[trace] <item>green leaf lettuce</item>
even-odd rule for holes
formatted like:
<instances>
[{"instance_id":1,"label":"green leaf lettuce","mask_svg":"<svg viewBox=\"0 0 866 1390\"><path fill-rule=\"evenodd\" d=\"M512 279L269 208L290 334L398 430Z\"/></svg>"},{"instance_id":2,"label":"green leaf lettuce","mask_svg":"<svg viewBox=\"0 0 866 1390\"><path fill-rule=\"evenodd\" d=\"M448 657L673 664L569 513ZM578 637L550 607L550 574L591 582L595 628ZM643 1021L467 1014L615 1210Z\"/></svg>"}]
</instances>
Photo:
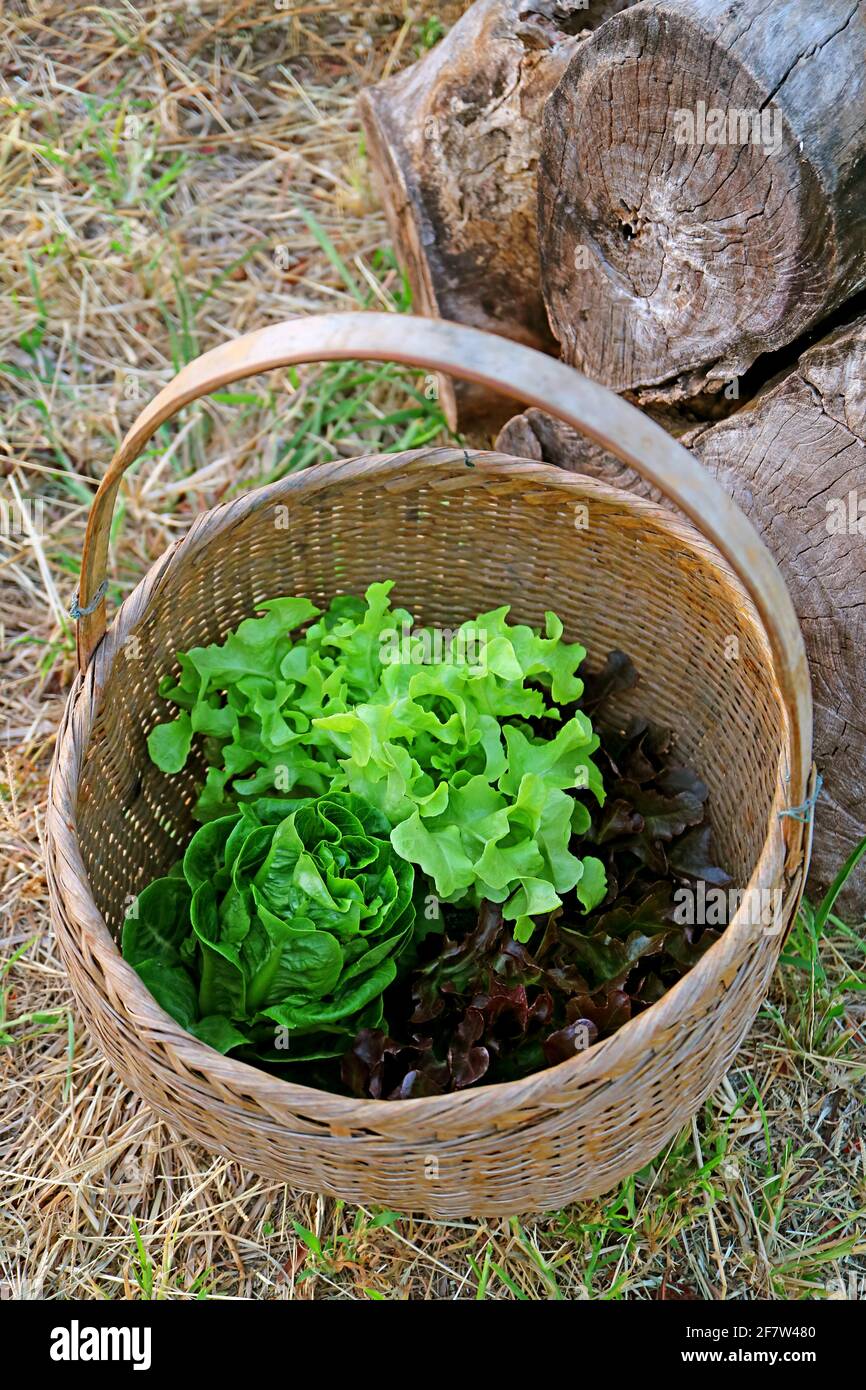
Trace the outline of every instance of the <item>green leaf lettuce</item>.
<instances>
[{"instance_id":1,"label":"green leaf lettuce","mask_svg":"<svg viewBox=\"0 0 866 1390\"><path fill-rule=\"evenodd\" d=\"M589 824L589 812L574 792L587 791L602 805L605 791L592 755L599 745L588 717L579 711L563 722L559 706L579 700L584 684L576 672L586 653L581 645L564 643L562 623L548 612L543 633L507 622L508 607L492 610L446 634L430 628L413 628L409 613L389 607L390 582L370 585L364 600L342 595L323 613L302 597L264 602L263 616L246 620L223 642L179 655L180 677L162 682L161 693L181 708L177 718L152 730L150 755L166 773L181 767L197 734L210 766L196 812L203 820L224 818L239 799L349 792L375 807L386 818L397 855L424 870L442 902L478 907L484 899L500 903L519 940L528 939L534 916L552 911L572 888L587 911L604 897L605 881L601 860L573 855L568 841ZM552 737L535 732L540 719L555 725Z\"/></svg>"}]
</instances>

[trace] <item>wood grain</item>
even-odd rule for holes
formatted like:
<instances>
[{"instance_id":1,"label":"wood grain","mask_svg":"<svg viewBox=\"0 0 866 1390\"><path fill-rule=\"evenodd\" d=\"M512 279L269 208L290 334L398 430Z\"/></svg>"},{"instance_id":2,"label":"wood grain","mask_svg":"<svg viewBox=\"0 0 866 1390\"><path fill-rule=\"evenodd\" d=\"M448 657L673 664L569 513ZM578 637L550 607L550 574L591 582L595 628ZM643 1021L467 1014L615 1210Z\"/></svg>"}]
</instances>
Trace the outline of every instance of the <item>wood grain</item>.
<instances>
[{"instance_id":1,"label":"wood grain","mask_svg":"<svg viewBox=\"0 0 866 1390\"><path fill-rule=\"evenodd\" d=\"M416 64L363 93L359 102L371 159L397 254L410 279L416 312L487 329L549 352L556 350L541 293L536 230L536 169L543 106L584 34L630 0L489 0L477 0L437 47ZM507 401L475 385L446 380L440 382L440 397L451 428L497 428L511 413Z\"/></svg>"},{"instance_id":2,"label":"wood grain","mask_svg":"<svg viewBox=\"0 0 866 1390\"><path fill-rule=\"evenodd\" d=\"M550 319L566 360L617 391L681 380L688 392L740 376L759 355L791 343L864 285L866 275L866 0L646 0L607 21L578 49L545 109L538 176L541 276Z\"/></svg>"},{"instance_id":3,"label":"wood grain","mask_svg":"<svg viewBox=\"0 0 866 1390\"><path fill-rule=\"evenodd\" d=\"M771 550L788 584L803 630L812 676L815 707L814 754L825 788L817 809L809 891L819 897L866 829L866 389L866 317L860 317L804 352L795 367L728 420L685 434L683 440L752 521ZM660 493L614 456L542 411L532 410L514 418L499 434L498 449L584 473L663 503ZM842 910L858 920L866 914L866 867L860 866L840 899Z\"/></svg>"}]
</instances>

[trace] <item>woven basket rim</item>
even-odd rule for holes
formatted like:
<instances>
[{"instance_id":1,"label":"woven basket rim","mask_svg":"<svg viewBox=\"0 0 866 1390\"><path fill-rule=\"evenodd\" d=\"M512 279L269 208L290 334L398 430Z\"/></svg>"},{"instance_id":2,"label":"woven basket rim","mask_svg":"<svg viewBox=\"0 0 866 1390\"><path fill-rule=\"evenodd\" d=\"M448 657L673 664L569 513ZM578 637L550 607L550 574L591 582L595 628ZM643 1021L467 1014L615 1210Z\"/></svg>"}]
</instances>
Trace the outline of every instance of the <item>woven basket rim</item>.
<instances>
[{"instance_id":1,"label":"woven basket rim","mask_svg":"<svg viewBox=\"0 0 866 1390\"><path fill-rule=\"evenodd\" d=\"M193 1070L248 1094L272 1100L276 1097L309 1111L322 1101L335 1125L362 1126L393 1113L394 1101L341 1095L279 1077L206 1046L162 1010L132 967L124 959L95 902L78 843L75 807L80 774L103 693L119 651L148 611L180 561L217 543L223 533L258 511L296 492L314 493L342 480L387 479L390 474L441 468L445 485L456 479L451 464L465 468L465 451L453 448L419 449L392 454L367 455L324 463L260 487L197 515L187 530L152 564L117 610L85 673L78 673L70 689L57 738L46 817L47 837L59 847L58 879L61 891L68 894L67 877L86 893L85 912L73 912L76 925L91 933L91 944L107 977L129 997L139 1015L156 1014L175 1051ZM785 770L790 754L789 713L782 701L763 622L728 562L688 519L646 498L587 475L568 473L554 466L493 451L473 451L473 469L457 477L461 486L478 485L486 475L507 481L519 479L562 492L603 499L652 520L659 529L670 531L684 547L700 551L705 563L714 567L737 596L743 621L749 623L759 639L776 690L783 719L782 752L762 849L734 918L700 960L658 1000L611 1035L562 1062L523 1077L436 1096L410 1098L397 1102L404 1114L408 1105L432 1119L471 1104L488 1120L530 1093L561 1092L561 1080L588 1082L621 1070L646 1033L648 1046L662 1028L676 1028L681 1002L715 984L723 987L726 969L737 965L742 947L758 929L748 920L747 905L753 891L779 883L786 853L779 815L786 807ZM55 788L67 793L71 818L61 814ZM76 738L81 755L77 767L74 760ZM796 893L798 884L785 882L789 893Z\"/></svg>"}]
</instances>

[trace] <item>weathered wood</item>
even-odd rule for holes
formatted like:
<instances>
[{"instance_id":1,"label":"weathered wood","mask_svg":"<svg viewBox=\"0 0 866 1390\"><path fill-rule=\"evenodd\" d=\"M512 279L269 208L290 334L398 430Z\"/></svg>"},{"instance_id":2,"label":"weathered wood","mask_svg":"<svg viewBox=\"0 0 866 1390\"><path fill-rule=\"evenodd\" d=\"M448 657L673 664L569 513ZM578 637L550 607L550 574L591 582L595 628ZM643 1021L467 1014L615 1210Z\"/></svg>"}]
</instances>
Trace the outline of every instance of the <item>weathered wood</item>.
<instances>
[{"instance_id":1,"label":"weathered wood","mask_svg":"<svg viewBox=\"0 0 866 1390\"><path fill-rule=\"evenodd\" d=\"M397 253L409 276L417 312L487 329L545 351L556 351L540 289L536 225L536 170L542 107L584 34L631 0L477 0L436 48L417 63L362 94L359 104L371 159ZM440 396L451 427L499 427L514 406L478 386L441 380Z\"/></svg>"},{"instance_id":2,"label":"weathered wood","mask_svg":"<svg viewBox=\"0 0 866 1390\"><path fill-rule=\"evenodd\" d=\"M740 376L758 355L791 343L866 284L866 0L647 0L614 17L580 46L545 109L538 174L541 274L551 322L566 360L618 391L682 379L686 393Z\"/></svg>"},{"instance_id":3,"label":"weathered wood","mask_svg":"<svg viewBox=\"0 0 866 1390\"><path fill-rule=\"evenodd\" d=\"M857 841L866 833L866 316L838 330L802 354L796 368L727 420L686 433L683 439L752 520L772 551L786 579L803 628L813 681L815 706L814 756L825 783L817 809L810 893L815 898L825 889ZM544 413L533 409L509 422L499 436L496 448L592 475L660 500L658 495L616 459ZM861 866L841 899L842 909L853 916L866 917L866 864Z\"/></svg>"},{"instance_id":4,"label":"weathered wood","mask_svg":"<svg viewBox=\"0 0 866 1390\"><path fill-rule=\"evenodd\" d=\"M507 421L497 436L495 448L503 453L539 462L552 463L568 471L587 474L600 479L612 486L626 488L655 502L664 502L659 490L638 475L630 468L600 446L540 409L531 408Z\"/></svg>"}]
</instances>

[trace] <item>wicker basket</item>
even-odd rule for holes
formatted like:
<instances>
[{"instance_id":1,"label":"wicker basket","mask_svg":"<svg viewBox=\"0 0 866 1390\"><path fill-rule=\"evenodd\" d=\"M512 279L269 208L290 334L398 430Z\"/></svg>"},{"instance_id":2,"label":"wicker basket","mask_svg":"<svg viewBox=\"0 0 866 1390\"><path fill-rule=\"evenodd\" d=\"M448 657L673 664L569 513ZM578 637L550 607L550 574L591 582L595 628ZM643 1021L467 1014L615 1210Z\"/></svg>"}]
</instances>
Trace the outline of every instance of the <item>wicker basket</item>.
<instances>
[{"instance_id":1,"label":"wicker basket","mask_svg":"<svg viewBox=\"0 0 866 1390\"><path fill-rule=\"evenodd\" d=\"M809 849L809 815L785 812L809 801L812 707L801 635L779 572L748 522L685 450L627 404L549 357L469 328L390 315L348 314L292 321L241 338L190 363L150 404L127 435L94 500L81 568L78 674L57 741L48 812L48 867L55 929L82 1016L119 1075L172 1125L209 1148L296 1187L448 1218L557 1208L571 1199L599 1194L648 1161L701 1103L723 1075L757 1011L802 890ZM159 1008L114 944L128 899L173 862L192 831L190 809L201 767L168 778L149 762L145 736L165 714L156 685L179 649L216 641L267 597L296 591L320 603L388 576L397 580L393 598L423 621L449 625L508 601L513 618L538 624L552 607L598 663L613 646L631 654L642 676L638 691L620 702L676 729L680 751L709 785L718 852L740 886L782 894L782 915L768 931L744 905L717 943L658 1003L582 1055L525 1079L436 1098L391 1102L351 1099L285 1082L213 1051L186 1033ZM148 572L105 632L103 590L111 516L120 478L159 425L185 404L233 380L302 360L395 359L466 377L549 410L606 446L661 488L691 520L583 476L497 454L439 448L321 465L208 511Z\"/></svg>"}]
</instances>

